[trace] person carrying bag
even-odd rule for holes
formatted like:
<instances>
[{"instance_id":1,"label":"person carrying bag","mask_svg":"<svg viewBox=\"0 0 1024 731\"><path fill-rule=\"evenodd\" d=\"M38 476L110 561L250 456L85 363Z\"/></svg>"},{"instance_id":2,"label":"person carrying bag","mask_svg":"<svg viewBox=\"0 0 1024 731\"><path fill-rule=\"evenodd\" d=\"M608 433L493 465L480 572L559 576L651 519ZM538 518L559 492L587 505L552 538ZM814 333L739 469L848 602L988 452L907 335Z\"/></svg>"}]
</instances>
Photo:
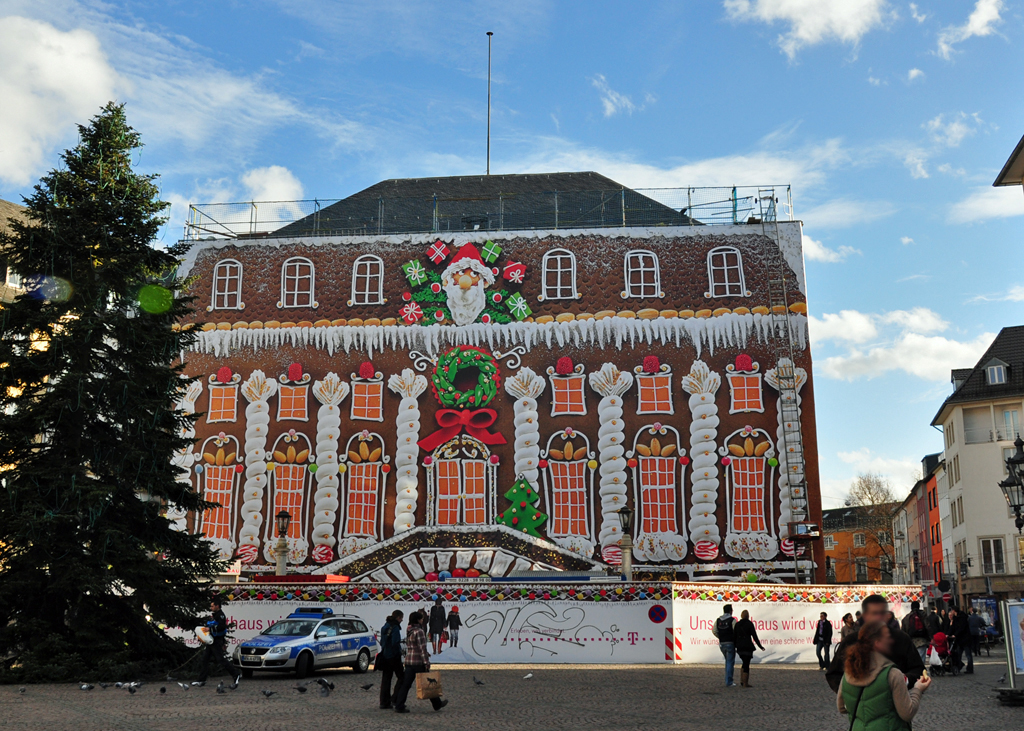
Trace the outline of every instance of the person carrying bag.
<instances>
[{"instance_id":1,"label":"person carrying bag","mask_svg":"<svg viewBox=\"0 0 1024 731\"><path fill-rule=\"evenodd\" d=\"M406 701L413 684L417 684L417 698L429 699L435 711L439 711L448 704L448 700L440 698L441 692L439 674L430 674L430 659L424 625L426 618L422 613L417 611L410 616L410 623L407 629L406 640L407 649L404 678L395 695L394 708L396 713L409 713ZM433 693L431 686L436 685L437 695L420 695L421 681L425 688L425 692ZM419 680L424 675L423 681Z\"/></svg>"},{"instance_id":2,"label":"person carrying bag","mask_svg":"<svg viewBox=\"0 0 1024 731\"><path fill-rule=\"evenodd\" d=\"M380 692L380 709L389 709L393 706L392 683L392 677L395 681L394 690L396 694L398 689L402 686L404 679L404 669L402 660L401 637L401 621L404 615L402 611L396 610L387 620L380 633L381 650L377 656L374 669L382 672Z\"/></svg>"}]
</instances>

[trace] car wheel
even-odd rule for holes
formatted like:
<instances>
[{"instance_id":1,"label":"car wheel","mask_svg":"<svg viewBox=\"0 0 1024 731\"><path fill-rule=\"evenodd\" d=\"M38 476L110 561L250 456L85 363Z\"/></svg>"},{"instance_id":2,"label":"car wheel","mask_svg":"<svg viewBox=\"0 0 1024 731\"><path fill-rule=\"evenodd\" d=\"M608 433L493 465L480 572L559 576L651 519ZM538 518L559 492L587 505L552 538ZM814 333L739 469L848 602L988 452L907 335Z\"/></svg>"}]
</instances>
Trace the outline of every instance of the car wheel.
<instances>
[{"instance_id":1,"label":"car wheel","mask_svg":"<svg viewBox=\"0 0 1024 731\"><path fill-rule=\"evenodd\" d=\"M370 664L370 657L369 652L364 649L359 654L356 661L352 667L354 672L359 674L368 672Z\"/></svg>"},{"instance_id":2,"label":"car wheel","mask_svg":"<svg viewBox=\"0 0 1024 731\"><path fill-rule=\"evenodd\" d=\"M244 669L244 667L241 671L242 678L247 679L252 679L254 672L252 669Z\"/></svg>"},{"instance_id":3,"label":"car wheel","mask_svg":"<svg viewBox=\"0 0 1024 731\"><path fill-rule=\"evenodd\" d=\"M304 679L313 672L313 657L309 652L305 652L300 654L296 662L296 677L299 679Z\"/></svg>"}]
</instances>

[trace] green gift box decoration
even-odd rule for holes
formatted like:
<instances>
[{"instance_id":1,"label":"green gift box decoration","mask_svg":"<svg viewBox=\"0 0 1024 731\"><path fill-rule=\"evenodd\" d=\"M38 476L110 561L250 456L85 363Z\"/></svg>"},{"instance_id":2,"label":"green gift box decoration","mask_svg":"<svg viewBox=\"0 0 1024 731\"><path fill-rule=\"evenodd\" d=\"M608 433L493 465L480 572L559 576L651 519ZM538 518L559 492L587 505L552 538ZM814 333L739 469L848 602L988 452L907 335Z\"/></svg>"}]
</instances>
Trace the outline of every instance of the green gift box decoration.
<instances>
[{"instance_id":1,"label":"green gift box decoration","mask_svg":"<svg viewBox=\"0 0 1024 731\"><path fill-rule=\"evenodd\" d=\"M481 257L486 263L493 264L498 259L503 249L493 241L488 240L485 244L481 252Z\"/></svg>"},{"instance_id":2,"label":"green gift box decoration","mask_svg":"<svg viewBox=\"0 0 1024 731\"><path fill-rule=\"evenodd\" d=\"M423 266L419 261L413 260L402 265L401 267L411 285L416 286L423 284L427 281L427 274Z\"/></svg>"},{"instance_id":3,"label":"green gift box decoration","mask_svg":"<svg viewBox=\"0 0 1024 731\"><path fill-rule=\"evenodd\" d=\"M517 320L521 321L532 314L532 312L525 298L519 293L514 293L505 300L506 305L511 313Z\"/></svg>"}]
</instances>

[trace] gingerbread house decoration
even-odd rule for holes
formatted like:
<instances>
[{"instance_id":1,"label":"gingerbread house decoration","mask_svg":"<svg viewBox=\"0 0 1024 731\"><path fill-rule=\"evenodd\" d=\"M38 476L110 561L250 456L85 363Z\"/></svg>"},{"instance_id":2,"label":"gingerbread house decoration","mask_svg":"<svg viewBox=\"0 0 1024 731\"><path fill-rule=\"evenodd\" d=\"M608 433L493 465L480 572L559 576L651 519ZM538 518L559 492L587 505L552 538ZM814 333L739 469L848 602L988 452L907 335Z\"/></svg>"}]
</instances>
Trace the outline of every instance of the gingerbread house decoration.
<instances>
[{"instance_id":1,"label":"gingerbread house decoration","mask_svg":"<svg viewBox=\"0 0 1024 731\"><path fill-rule=\"evenodd\" d=\"M201 380L179 406L203 414L194 427L195 447L176 457L181 478L220 506L200 515L174 516L180 528L204 533L224 557L239 557L248 573L268 570L276 559L273 515L286 509L292 518L287 539L291 571L345 573L358 581L419 581L432 574L502 577L521 570L609 570L621 560L619 508L632 507L636 570L652 576L707 580L750 578L792 581L794 560L784 552L789 521L820 519L814 432L813 387L799 221L757 219L775 206L771 191L751 194L752 217L722 223L686 203L673 207L594 173L388 180L274 231L196 237L183 264L198 311L180 326L201 329L194 349L183 354L186 373Z\"/></svg>"}]
</instances>

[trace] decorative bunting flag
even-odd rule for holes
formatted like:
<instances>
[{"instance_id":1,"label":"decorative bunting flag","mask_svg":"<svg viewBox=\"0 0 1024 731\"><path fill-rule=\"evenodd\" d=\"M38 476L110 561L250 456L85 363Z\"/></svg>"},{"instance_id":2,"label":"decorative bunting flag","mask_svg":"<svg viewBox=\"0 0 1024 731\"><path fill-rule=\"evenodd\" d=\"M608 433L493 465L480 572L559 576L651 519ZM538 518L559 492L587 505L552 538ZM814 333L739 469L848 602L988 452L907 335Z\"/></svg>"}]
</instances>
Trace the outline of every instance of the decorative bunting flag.
<instances>
[{"instance_id":1,"label":"decorative bunting flag","mask_svg":"<svg viewBox=\"0 0 1024 731\"><path fill-rule=\"evenodd\" d=\"M411 285L418 286L427 281L427 273L422 265L419 261L413 260L402 265L401 267Z\"/></svg>"},{"instance_id":2,"label":"decorative bunting flag","mask_svg":"<svg viewBox=\"0 0 1024 731\"><path fill-rule=\"evenodd\" d=\"M494 263L500 255L502 251L502 247L501 247L492 241L488 240L485 244L481 252L482 259L487 263Z\"/></svg>"},{"instance_id":3,"label":"decorative bunting flag","mask_svg":"<svg viewBox=\"0 0 1024 731\"><path fill-rule=\"evenodd\" d=\"M409 302L400 309L400 314L403 320L407 324L414 324L423 319L424 315L422 310L419 304L415 302Z\"/></svg>"},{"instance_id":4,"label":"decorative bunting flag","mask_svg":"<svg viewBox=\"0 0 1024 731\"><path fill-rule=\"evenodd\" d=\"M505 266L503 272L503 278L514 283L521 284L524 280L526 271L526 267L524 264L517 262L511 262Z\"/></svg>"},{"instance_id":5,"label":"decorative bunting flag","mask_svg":"<svg viewBox=\"0 0 1024 731\"><path fill-rule=\"evenodd\" d=\"M437 240L428 250L428 255L433 263L438 264L445 260L450 252L449 248L441 241Z\"/></svg>"},{"instance_id":6,"label":"decorative bunting flag","mask_svg":"<svg viewBox=\"0 0 1024 731\"><path fill-rule=\"evenodd\" d=\"M506 301L506 305L511 313L517 320L521 321L532 314L532 312L525 298L520 293L513 293Z\"/></svg>"}]
</instances>

